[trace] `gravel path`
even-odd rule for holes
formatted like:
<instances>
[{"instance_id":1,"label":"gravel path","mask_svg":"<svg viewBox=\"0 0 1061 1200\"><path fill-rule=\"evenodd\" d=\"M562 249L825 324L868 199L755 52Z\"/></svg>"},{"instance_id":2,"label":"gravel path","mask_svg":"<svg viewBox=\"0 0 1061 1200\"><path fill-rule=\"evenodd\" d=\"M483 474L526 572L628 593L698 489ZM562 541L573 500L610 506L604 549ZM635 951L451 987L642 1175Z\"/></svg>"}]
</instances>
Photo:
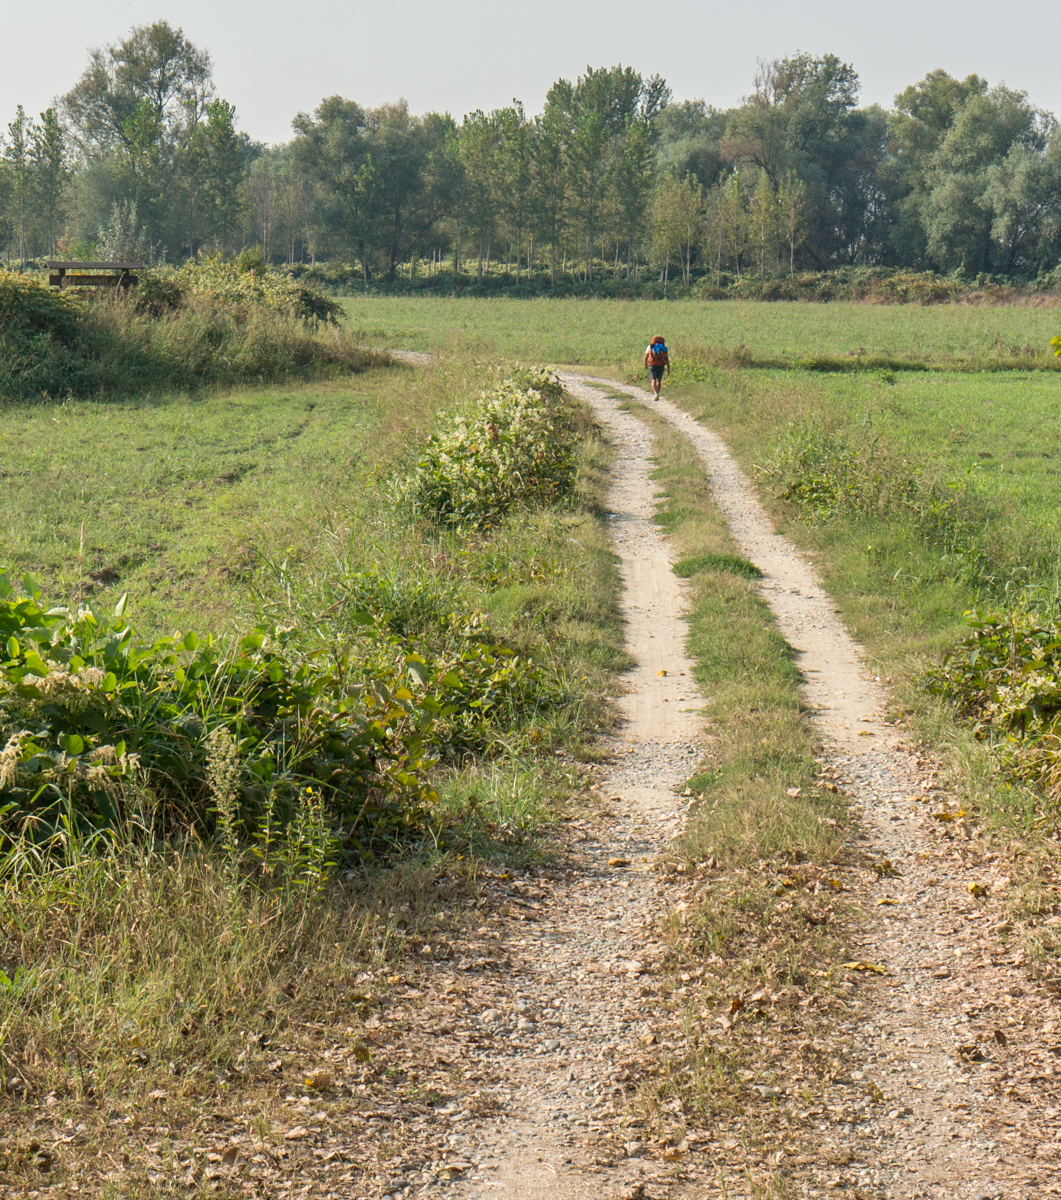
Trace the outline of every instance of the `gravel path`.
<instances>
[{"instance_id":1,"label":"gravel path","mask_svg":"<svg viewBox=\"0 0 1061 1200\"><path fill-rule=\"evenodd\" d=\"M1008 926L998 912L1009 881L995 856L976 857L955 807L936 785L933 768L885 718L886 693L865 669L862 652L838 619L831 600L791 542L774 531L750 485L718 437L668 401L653 402L651 393L607 381L565 375L565 384L611 421L611 408L587 384L596 383L652 406L696 446L739 551L763 571L763 591L806 676L805 697L822 732L828 772L850 797L880 870L855 899L874 914L848 952L851 962L883 971L840 1032L845 1062L836 1075L831 1101L821 1112L819 1154L840 1169L789 1178L801 1195L848 1193L893 1199L941 1197L981 1200L1061 1194L1061 1144L1058 1012L1055 997L1028 980L1020 948L1007 943Z\"/></svg>"},{"instance_id":2,"label":"gravel path","mask_svg":"<svg viewBox=\"0 0 1061 1200\"><path fill-rule=\"evenodd\" d=\"M885 697L810 568L790 542L775 533L749 484L718 438L674 405L613 381L565 374L565 387L592 405L617 450L610 505L624 583L629 647L637 662L623 703L627 721L598 796L608 824L589 819L575 835L572 868L514 890L502 936L505 970L482 975L437 1044L477 1086L473 1103L436 1113L448 1130L429 1169L396 1178L383 1195L541 1200L687 1200L783 1200L788 1197L844 1196L854 1200L1027 1198L1061 1193L1056 1165L1061 1155L1061 1029L1054 999L1031 981L999 911L1009 884L1002 861L975 857L965 824L936 780L934 766L886 718ZM879 869L837 869L851 903L866 916L846 952L857 985L828 1053L836 1056L817 1107L799 1113L797 1145L779 1145L768 1157L779 1186L760 1186L733 1138L688 1138L689 1154L664 1155L655 1131L629 1116L627 1088L647 1056L684 1050L684 1037L656 977L667 947L656 939L671 898L651 864L681 827L684 813L678 790L699 761L699 702L684 654L683 596L653 516L652 441L646 427L600 389L653 406L696 445L739 550L763 571L763 591L806 674L806 699L823 734L823 775L849 795L860 838L858 862L875 861ZM782 1090L775 1102L799 1110L807 1097L796 1086Z\"/></svg>"},{"instance_id":3,"label":"gravel path","mask_svg":"<svg viewBox=\"0 0 1061 1200\"><path fill-rule=\"evenodd\" d=\"M627 678L624 737L609 747L616 761L598 793L612 815L602 842L599 825L580 845L581 868L551 886L543 919L533 922L517 945L506 945L513 966L491 994L485 992L477 1015L479 1039L463 1048L489 1080L488 1094L497 1107L486 1119L468 1118L455 1135L466 1175L445 1189L450 1196L528 1200L672 1194L672 1167L641 1155L637 1125L619 1124L624 1112L624 1062L630 1051L656 1041L653 1025L667 1016L650 973L666 948L655 940L664 903L650 865L680 829L683 807L676 790L698 765L699 702L684 650L683 596L664 542L652 520L654 487L649 477L652 439L644 424L588 389L617 449L617 466L610 498L614 544L621 561L628 644L638 662Z\"/></svg>"}]
</instances>

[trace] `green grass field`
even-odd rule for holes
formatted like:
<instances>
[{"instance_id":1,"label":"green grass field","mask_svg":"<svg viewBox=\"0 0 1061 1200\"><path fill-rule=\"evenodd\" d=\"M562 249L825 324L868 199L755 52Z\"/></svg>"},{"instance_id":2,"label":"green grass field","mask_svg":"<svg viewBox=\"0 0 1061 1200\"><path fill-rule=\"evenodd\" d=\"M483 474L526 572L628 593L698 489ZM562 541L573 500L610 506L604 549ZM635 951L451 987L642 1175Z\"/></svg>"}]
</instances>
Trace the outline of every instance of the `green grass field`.
<instances>
[{"instance_id":1,"label":"green grass field","mask_svg":"<svg viewBox=\"0 0 1061 1200\"><path fill-rule=\"evenodd\" d=\"M67 601L86 599L106 605L128 590L134 598L137 625L163 632L187 623L215 628L248 612L248 586L265 562L302 562L311 557L324 529L344 523L371 493L373 465L428 427L435 404L410 370L374 371L347 381L128 400L7 405L0 409L0 435L6 485L0 494L0 527L4 564L15 572L31 572L48 595Z\"/></svg>"},{"instance_id":2,"label":"green grass field","mask_svg":"<svg viewBox=\"0 0 1061 1200\"><path fill-rule=\"evenodd\" d=\"M637 371L647 339L663 332L679 361L683 353L744 346L757 358L797 359L822 355L870 355L929 362L950 358L973 359L1030 355L1044 363L1049 360L1049 339L1061 330L1061 313L1046 307L878 306L851 304L797 304L744 302L470 299L378 297L345 299L351 324L370 344L431 351L458 345L479 355L555 363L591 365Z\"/></svg>"}]
</instances>

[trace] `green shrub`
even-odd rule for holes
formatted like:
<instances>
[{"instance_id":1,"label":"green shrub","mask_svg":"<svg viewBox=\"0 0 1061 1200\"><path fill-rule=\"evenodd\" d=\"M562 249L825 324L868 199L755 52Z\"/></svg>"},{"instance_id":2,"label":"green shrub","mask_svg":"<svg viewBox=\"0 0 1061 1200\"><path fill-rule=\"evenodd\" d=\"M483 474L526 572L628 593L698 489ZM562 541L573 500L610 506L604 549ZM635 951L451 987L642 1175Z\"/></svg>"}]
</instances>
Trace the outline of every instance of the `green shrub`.
<instances>
[{"instance_id":1,"label":"green shrub","mask_svg":"<svg viewBox=\"0 0 1061 1200\"><path fill-rule=\"evenodd\" d=\"M140 297L109 294L79 298L46 286L29 276L0 270L0 398L18 400L111 393L125 394L154 389L190 389L206 384L228 384L358 371L383 360L334 326L337 304L313 289L271 275L264 277L210 261L173 272L146 272Z\"/></svg>"},{"instance_id":2,"label":"green shrub","mask_svg":"<svg viewBox=\"0 0 1061 1200\"><path fill-rule=\"evenodd\" d=\"M282 630L257 629L227 648L190 633L140 645L123 618L124 598L112 619L90 610L45 609L31 580L21 596L6 575L0 577L0 826L46 843L65 829L81 834L139 824L156 835L216 832L226 848L305 821L314 801L347 854L356 854L419 829L435 797L428 775L437 756L483 746L493 725L511 726L530 710L566 699L534 666L506 647L466 639L432 661L381 627L371 612L352 614L357 624L342 646L326 654L305 652Z\"/></svg>"},{"instance_id":3,"label":"green shrub","mask_svg":"<svg viewBox=\"0 0 1061 1200\"><path fill-rule=\"evenodd\" d=\"M1061 619L1040 614L1020 603L1005 612L987 615L975 611L965 615L970 632L961 644L947 653L940 665L926 674L929 689L951 701L960 716L971 722L976 736L989 744L998 767L1012 778L1035 784L1053 802L1052 820L1057 819L1061 802Z\"/></svg>"},{"instance_id":4,"label":"green shrub","mask_svg":"<svg viewBox=\"0 0 1061 1200\"><path fill-rule=\"evenodd\" d=\"M491 391L483 393L470 413L458 412L429 441L404 489L415 510L447 526L484 529L497 525L514 506L544 506L561 501L571 493L576 479L578 434L574 405L566 399L559 381L542 369L527 369L507 378Z\"/></svg>"},{"instance_id":5,"label":"green shrub","mask_svg":"<svg viewBox=\"0 0 1061 1200\"><path fill-rule=\"evenodd\" d=\"M49 335L64 344L69 344L77 338L83 313L83 305L67 292L47 286L30 275L15 272L0 268L0 337L6 338L16 333L29 337L42 334Z\"/></svg>"},{"instance_id":6,"label":"green shrub","mask_svg":"<svg viewBox=\"0 0 1061 1200\"><path fill-rule=\"evenodd\" d=\"M268 269L259 255L245 253L235 260L225 260L219 255L190 260L177 269L157 268L143 271L137 297L137 306L154 316L180 308L192 298L204 298L223 307L237 319L247 319L256 309L265 308L292 314L307 322L337 325L343 309L339 303L310 284Z\"/></svg>"}]
</instances>

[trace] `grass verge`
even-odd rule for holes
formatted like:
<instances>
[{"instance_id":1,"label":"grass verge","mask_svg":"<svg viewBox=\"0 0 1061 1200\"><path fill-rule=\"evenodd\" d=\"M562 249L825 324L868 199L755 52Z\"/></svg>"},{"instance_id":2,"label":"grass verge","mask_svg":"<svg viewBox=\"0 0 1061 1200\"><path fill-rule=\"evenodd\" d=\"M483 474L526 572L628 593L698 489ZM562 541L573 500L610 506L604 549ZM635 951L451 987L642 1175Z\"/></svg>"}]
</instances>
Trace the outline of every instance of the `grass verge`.
<instances>
[{"instance_id":1,"label":"grass verge","mask_svg":"<svg viewBox=\"0 0 1061 1200\"><path fill-rule=\"evenodd\" d=\"M1059 911L1056 805L1043 791L1018 779L947 703L929 689L931 672L968 632L961 619L969 609L1006 613L1027 605L1047 611L1056 595L1057 510L1053 459L1061 444L1043 417L1053 404L1052 392L1033 377L943 376L931 388L922 380L823 380L795 372L752 378L746 373L717 369L699 383L674 389L678 403L721 433L746 471L759 477L763 501L779 526L809 556L851 630L894 693L895 712L941 763L942 782L956 793L969 817L961 836L981 835L981 852L1000 854L1014 880L1009 902L1012 918L1040 972L1056 980L1061 947L1044 922Z\"/></svg>"}]
</instances>

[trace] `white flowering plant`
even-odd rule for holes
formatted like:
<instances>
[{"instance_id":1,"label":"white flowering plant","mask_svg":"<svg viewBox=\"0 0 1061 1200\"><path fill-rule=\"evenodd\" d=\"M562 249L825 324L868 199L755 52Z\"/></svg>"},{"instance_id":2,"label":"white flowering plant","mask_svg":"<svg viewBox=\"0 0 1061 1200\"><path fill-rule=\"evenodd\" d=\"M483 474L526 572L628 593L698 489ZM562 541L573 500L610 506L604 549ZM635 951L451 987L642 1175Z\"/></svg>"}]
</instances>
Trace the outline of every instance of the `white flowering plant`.
<instances>
[{"instance_id":1,"label":"white flowering plant","mask_svg":"<svg viewBox=\"0 0 1061 1200\"><path fill-rule=\"evenodd\" d=\"M455 412L428 442L404 490L415 511L443 525L466 529L485 529L496 526L516 506L542 507L564 501L574 489L577 472L578 428L574 403L567 398L555 376L539 367L520 370L480 396L471 413Z\"/></svg>"}]
</instances>

